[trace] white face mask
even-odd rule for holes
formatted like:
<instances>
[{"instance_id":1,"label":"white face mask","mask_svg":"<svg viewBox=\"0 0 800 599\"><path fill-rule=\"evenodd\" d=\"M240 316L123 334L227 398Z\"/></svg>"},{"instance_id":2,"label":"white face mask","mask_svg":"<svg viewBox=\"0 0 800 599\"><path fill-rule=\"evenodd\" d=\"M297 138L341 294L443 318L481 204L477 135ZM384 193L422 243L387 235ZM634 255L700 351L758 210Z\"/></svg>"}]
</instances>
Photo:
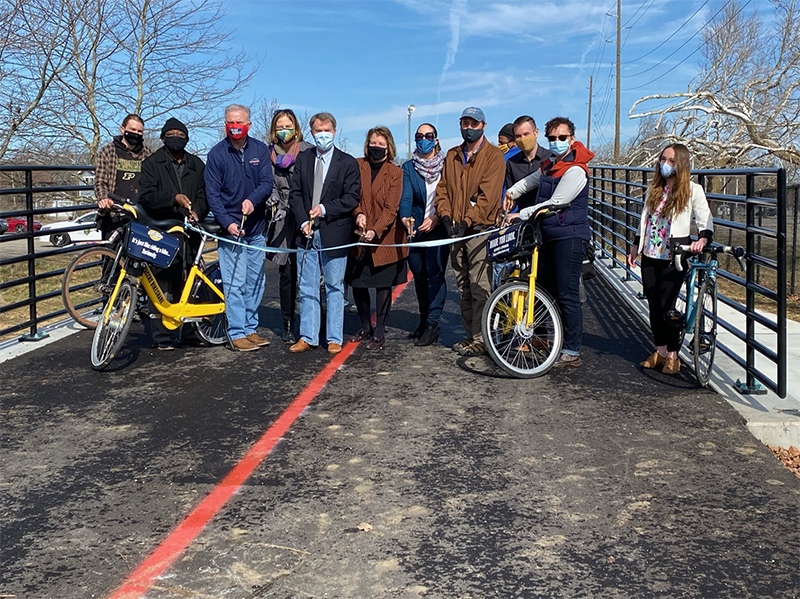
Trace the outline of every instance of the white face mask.
<instances>
[{"instance_id":1,"label":"white face mask","mask_svg":"<svg viewBox=\"0 0 800 599\"><path fill-rule=\"evenodd\" d=\"M334 142L334 135L330 132L324 131L313 135L314 140L317 148L324 152L328 150L333 146Z\"/></svg>"},{"instance_id":2,"label":"white face mask","mask_svg":"<svg viewBox=\"0 0 800 599\"><path fill-rule=\"evenodd\" d=\"M664 178L668 178L675 173L675 167L666 162L662 162L664 163L660 163L660 169L661 173Z\"/></svg>"}]
</instances>

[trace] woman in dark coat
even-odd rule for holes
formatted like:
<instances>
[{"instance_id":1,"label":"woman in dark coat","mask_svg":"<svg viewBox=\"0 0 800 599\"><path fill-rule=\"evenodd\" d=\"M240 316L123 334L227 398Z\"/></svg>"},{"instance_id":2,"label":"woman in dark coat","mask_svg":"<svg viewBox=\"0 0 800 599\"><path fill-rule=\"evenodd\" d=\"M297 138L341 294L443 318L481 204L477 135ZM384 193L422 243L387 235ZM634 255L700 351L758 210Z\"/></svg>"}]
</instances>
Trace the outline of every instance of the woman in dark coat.
<instances>
[{"instance_id":1,"label":"woman in dark coat","mask_svg":"<svg viewBox=\"0 0 800 599\"><path fill-rule=\"evenodd\" d=\"M288 109L281 109L276 112L272 120L269 134L270 148L274 184L271 196L267 202L267 211L268 225L266 233L266 244L271 247L292 248L297 226L288 205L290 186L290 178L294 170L295 160L299 152L310 147L303 139L300 125L293 111ZM294 318L297 290L297 272L296 255L292 253L273 253L268 255L271 261L279 265L279 287L281 310L283 318L282 341L288 345L297 342L294 333Z\"/></svg>"},{"instance_id":2,"label":"woman in dark coat","mask_svg":"<svg viewBox=\"0 0 800 599\"><path fill-rule=\"evenodd\" d=\"M397 154L391 131L385 127L375 127L367 133L364 149L365 158L358 158L361 181L361 200L354 213L356 218L357 232L361 241L377 245L369 247L359 246L349 261L347 282L351 285L362 327L350 340L356 342L368 340L367 349L378 350L383 347L385 339L385 326L391 304L391 287L407 281L406 263L407 249L391 245L406 243L406 232L399 222L398 213L402 187L402 170L391 162ZM376 327L371 326L371 313L370 288L376 289Z\"/></svg>"}]
</instances>

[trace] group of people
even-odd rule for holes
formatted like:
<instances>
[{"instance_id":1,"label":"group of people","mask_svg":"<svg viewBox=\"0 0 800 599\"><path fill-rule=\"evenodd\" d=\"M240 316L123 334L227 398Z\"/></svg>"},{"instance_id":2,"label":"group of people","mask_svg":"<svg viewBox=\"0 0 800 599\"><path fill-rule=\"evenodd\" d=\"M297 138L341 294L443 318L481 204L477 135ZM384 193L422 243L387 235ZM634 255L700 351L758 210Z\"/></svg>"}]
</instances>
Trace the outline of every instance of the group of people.
<instances>
[{"instance_id":1,"label":"group of people","mask_svg":"<svg viewBox=\"0 0 800 599\"><path fill-rule=\"evenodd\" d=\"M463 143L443 152L435 125L424 123L416 128L413 156L400 167L395 164L397 149L390 129L377 125L366 134L362 158L355 158L335 147L337 122L332 113L320 112L310 118L311 144L305 140L294 111L285 108L274 113L266 143L250 135L250 109L233 103L225 109L225 138L209 151L206 163L184 150L190 135L184 123L170 117L160 132L163 147L153 153L143 144L143 119L131 114L123 121L119 136L100 151L95 182L99 208L110 206L109 191L135 199L155 219L191 217L202 221L210 212L223 230L218 248L230 338L235 351L254 351L271 342L258 333L258 310L265 288L265 258L277 263L284 341L295 354L319 347L324 305L326 350L334 356L343 350L346 286L350 287L361 325L348 340L363 343L369 351L384 347L393 286L406 282L408 268L414 275L420 323L409 335L419 347L437 343L447 290L445 276L449 257L458 287L462 323L466 336L452 348L465 357L485 352L480 323L484 306L496 282L496 272L487 261L485 232L510 221L529 218L544 204L559 211L543 221L538 282L555 296L563 317L566 339L556 367L580 366L583 322L579 291L581 269L591 234L588 215L590 150L575 138L575 125L565 117L553 118L544 125L548 147L538 145L539 131L534 119L526 114L500 128L496 146L487 139L485 113L478 107L467 107L458 119ZM674 305L679 283L667 249L671 237L687 239L692 210L702 215L699 249L710 239L711 219L702 189L689 181L688 151L678 144L663 150L647 198L636 254L643 253L643 276L657 350L642 365L677 372L674 334L665 328L665 313ZM173 349L180 341L173 332L153 323L152 340L159 349ZM157 275L167 294L180 292L180 264ZM413 247L407 242L448 241ZM375 317L373 322L370 289L375 291Z\"/></svg>"}]
</instances>

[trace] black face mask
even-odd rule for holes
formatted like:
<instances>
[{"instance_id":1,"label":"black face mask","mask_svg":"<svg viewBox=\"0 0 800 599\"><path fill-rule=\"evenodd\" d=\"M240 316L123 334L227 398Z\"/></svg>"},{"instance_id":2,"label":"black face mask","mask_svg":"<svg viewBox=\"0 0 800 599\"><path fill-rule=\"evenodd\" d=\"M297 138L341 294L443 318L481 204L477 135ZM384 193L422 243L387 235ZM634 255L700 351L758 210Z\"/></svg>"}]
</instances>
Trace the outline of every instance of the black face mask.
<instances>
[{"instance_id":1,"label":"black face mask","mask_svg":"<svg viewBox=\"0 0 800 599\"><path fill-rule=\"evenodd\" d=\"M143 136L144 135L128 131L125 131L123 136L128 145L135 149L142 147L143 143Z\"/></svg>"},{"instance_id":2,"label":"black face mask","mask_svg":"<svg viewBox=\"0 0 800 599\"><path fill-rule=\"evenodd\" d=\"M368 146L368 157L371 162L379 162L383 160L386 156L387 148L375 146Z\"/></svg>"},{"instance_id":3,"label":"black face mask","mask_svg":"<svg viewBox=\"0 0 800 599\"><path fill-rule=\"evenodd\" d=\"M468 143L475 143L482 137L484 132L483 129L477 129L461 128L460 133L461 131L462 138Z\"/></svg>"},{"instance_id":4,"label":"black face mask","mask_svg":"<svg viewBox=\"0 0 800 599\"><path fill-rule=\"evenodd\" d=\"M182 152L188 143L188 139L183 137L176 136L164 137L164 145L167 150L171 152L176 153Z\"/></svg>"}]
</instances>

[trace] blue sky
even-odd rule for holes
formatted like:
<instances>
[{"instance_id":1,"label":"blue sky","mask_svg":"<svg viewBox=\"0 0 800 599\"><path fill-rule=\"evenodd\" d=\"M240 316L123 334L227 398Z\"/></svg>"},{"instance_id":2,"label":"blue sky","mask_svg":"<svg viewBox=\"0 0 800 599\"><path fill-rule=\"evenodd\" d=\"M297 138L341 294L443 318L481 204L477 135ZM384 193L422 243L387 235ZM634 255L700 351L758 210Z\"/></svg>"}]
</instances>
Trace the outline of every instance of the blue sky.
<instances>
[{"instance_id":1,"label":"blue sky","mask_svg":"<svg viewBox=\"0 0 800 599\"><path fill-rule=\"evenodd\" d=\"M578 139L586 138L589 75L594 75L592 146L614 139L615 0L572 0L532 2L502 2L471 0L237 0L232 2L222 27L235 30L234 43L261 63L256 78L240 93L237 101L255 106L261 99L277 98L282 106L301 112L326 110L337 116L339 132L349 140L348 150L359 157L367 129L379 124L391 127L401 156L407 149L407 105L414 104L412 128L427 120L437 125L444 148L459 143L458 118L463 107L474 105L484 109L492 142L502 125L522 114L532 114L544 134L544 122L557 115L568 116L576 123ZM701 27L725 4L726 0L631 0L622 2L622 126L622 139L634 135L638 124L626 116L634 100L648 94L684 91L698 68ZM754 0L762 9L767 8L765 0Z\"/></svg>"}]
</instances>

